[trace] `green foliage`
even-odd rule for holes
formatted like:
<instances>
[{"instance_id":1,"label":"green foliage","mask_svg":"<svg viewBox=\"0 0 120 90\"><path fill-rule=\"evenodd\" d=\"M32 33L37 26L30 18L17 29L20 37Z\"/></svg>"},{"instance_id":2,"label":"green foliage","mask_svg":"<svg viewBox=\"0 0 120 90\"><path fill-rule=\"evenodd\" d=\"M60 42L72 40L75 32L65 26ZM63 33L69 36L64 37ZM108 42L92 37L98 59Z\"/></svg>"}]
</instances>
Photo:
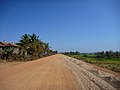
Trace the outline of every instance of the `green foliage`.
<instances>
[{"instance_id":1,"label":"green foliage","mask_svg":"<svg viewBox=\"0 0 120 90\"><path fill-rule=\"evenodd\" d=\"M76 51L75 52L69 51L71 52L62 52L62 54L69 55L80 55L80 52Z\"/></svg>"},{"instance_id":2,"label":"green foliage","mask_svg":"<svg viewBox=\"0 0 120 90\"><path fill-rule=\"evenodd\" d=\"M84 54L84 57L87 57L87 54Z\"/></svg>"},{"instance_id":3,"label":"green foliage","mask_svg":"<svg viewBox=\"0 0 120 90\"><path fill-rule=\"evenodd\" d=\"M103 67L103 68L106 68L113 71L118 72L120 73L120 58L117 57L117 58L102 58L102 57L99 58L99 57L96 57L96 55L94 54L69 55L71 57L78 59L78 60L81 60L87 62L88 63L94 64L98 66ZM103 53L103 52L102 52ZM116 52L115 53L116 53ZM102 54L103 55L103 54ZM85 56L86 55L86 56Z\"/></svg>"},{"instance_id":4,"label":"green foliage","mask_svg":"<svg viewBox=\"0 0 120 90\"><path fill-rule=\"evenodd\" d=\"M120 52L116 51L117 52L114 52L110 50L111 51L105 51L107 52L101 51L103 52L97 52L96 55L97 58L110 58L108 59L113 58L120 58Z\"/></svg>"},{"instance_id":5,"label":"green foliage","mask_svg":"<svg viewBox=\"0 0 120 90\"><path fill-rule=\"evenodd\" d=\"M18 43L21 56L22 55L30 55L38 57L41 57L49 55L50 48L48 43L42 42L44 41L39 40L39 36L34 35L36 34L28 35L30 34L26 34L22 36L20 42L21 43Z\"/></svg>"},{"instance_id":6,"label":"green foliage","mask_svg":"<svg viewBox=\"0 0 120 90\"><path fill-rule=\"evenodd\" d=\"M12 58L12 53L13 55L14 48L6 48L2 50L0 50L0 58L3 59L7 60Z\"/></svg>"},{"instance_id":7,"label":"green foliage","mask_svg":"<svg viewBox=\"0 0 120 90\"><path fill-rule=\"evenodd\" d=\"M40 58L51 55L58 53L57 51L52 51L50 48L49 44L44 42L39 39L39 36L38 36L34 34L30 35L31 34L24 34L19 41L19 43L17 43L18 47L18 52L16 53L14 53L14 48L4 48L0 50L0 58L3 60L8 60L6 61L13 60L18 60L22 61L31 60L35 59Z\"/></svg>"}]
</instances>

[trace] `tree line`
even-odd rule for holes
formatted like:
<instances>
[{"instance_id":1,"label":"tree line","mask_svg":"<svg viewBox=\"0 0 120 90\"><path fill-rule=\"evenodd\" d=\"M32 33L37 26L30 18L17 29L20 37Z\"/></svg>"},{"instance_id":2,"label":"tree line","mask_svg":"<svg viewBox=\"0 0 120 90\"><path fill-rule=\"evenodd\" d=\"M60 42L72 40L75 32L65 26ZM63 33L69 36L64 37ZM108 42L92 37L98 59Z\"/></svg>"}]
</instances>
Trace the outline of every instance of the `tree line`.
<instances>
[{"instance_id":1,"label":"tree line","mask_svg":"<svg viewBox=\"0 0 120 90\"><path fill-rule=\"evenodd\" d=\"M101 58L120 58L120 52L118 51L114 52L110 50L111 51L104 51L93 53L80 53L79 51L71 52L73 51L67 52L63 52L61 53L69 56L72 55L83 55L84 57L88 57Z\"/></svg>"},{"instance_id":2,"label":"tree line","mask_svg":"<svg viewBox=\"0 0 120 90\"><path fill-rule=\"evenodd\" d=\"M69 51L71 52L61 52L62 54L69 55L80 55L80 52L78 51L72 52L74 51Z\"/></svg>"},{"instance_id":3,"label":"tree line","mask_svg":"<svg viewBox=\"0 0 120 90\"><path fill-rule=\"evenodd\" d=\"M6 48L0 49L0 59L3 60L9 60L7 61L13 60L11 61L16 60L31 60L35 59L40 58L51 55L58 53L57 51L54 51L50 49L49 43L46 43L40 40L39 38L40 37L35 34L29 35L31 34L23 34L18 43L15 43L19 46L16 48L12 48L14 47L8 48Z\"/></svg>"},{"instance_id":4,"label":"tree line","mask_svg":"<svg viewBox=\"0 0 120 90\"><path fill-rule=\"evenodd\" d=\"M96 57L99 58L120 58L120 52L116 51L117 52L114 52L110 50L111 51L105 51L107 52L104 51L95 53Z\"/></svg>"}]
</instances>

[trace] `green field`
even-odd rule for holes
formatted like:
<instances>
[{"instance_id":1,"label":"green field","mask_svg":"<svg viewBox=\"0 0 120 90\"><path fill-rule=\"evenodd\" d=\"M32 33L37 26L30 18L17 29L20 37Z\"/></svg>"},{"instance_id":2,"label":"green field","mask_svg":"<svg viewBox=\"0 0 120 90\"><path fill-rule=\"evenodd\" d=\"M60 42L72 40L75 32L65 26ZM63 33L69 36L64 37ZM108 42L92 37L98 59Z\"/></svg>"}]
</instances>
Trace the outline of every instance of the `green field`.
<instances>
[{"instance_id":1,"label":"green field","mask_svg":"<svg viewBox=\"0 0 120 90\"><path fill-rule=\"evenodd\" d=\"M113 71L118 72L120 73L120 58L109 58L111 59L103 58L96 58L94 54L90 55L68 55L71 57L84 61L88 63L94 64L101 67L106 68Z\"/></svg>"}]
</instances>

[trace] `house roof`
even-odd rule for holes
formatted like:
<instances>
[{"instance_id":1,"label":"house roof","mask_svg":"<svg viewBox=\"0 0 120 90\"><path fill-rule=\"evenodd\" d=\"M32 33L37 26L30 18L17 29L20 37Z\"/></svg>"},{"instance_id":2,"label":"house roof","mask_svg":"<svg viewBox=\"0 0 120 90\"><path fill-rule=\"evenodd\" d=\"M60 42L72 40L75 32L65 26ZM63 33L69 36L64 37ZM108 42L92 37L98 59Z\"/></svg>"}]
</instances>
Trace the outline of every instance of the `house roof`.
<instances>
[{"instance_id":1,"label":"house roof","mask_svg":"<svg viewBox=\"0 0 120 90\"><path fill-rule=\"evenodd\" d=\"M0 42L0 46L2 47L9 46L13 47L17 47L18 45L7 42Z\"/></svg>"},{"instance_id":2,"label":"house roof","mask_svg":"<svg viewBox=\"0 0 120 90\"><path fill-rule=\"evenodd\" d=\"M0 46L4 46L4 45L0 43Z\"/></svg>"}]
</instances>

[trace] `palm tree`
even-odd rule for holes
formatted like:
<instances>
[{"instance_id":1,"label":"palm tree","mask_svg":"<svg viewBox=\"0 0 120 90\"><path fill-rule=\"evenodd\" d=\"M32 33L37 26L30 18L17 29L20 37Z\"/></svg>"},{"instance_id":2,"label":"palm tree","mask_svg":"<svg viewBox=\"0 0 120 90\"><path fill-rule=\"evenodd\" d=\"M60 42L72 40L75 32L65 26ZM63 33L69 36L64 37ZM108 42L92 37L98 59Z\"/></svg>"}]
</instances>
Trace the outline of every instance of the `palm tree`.
<instances>
[{"instance_id":1,"label":"palm tree","mask_svg":"<svg viewBox=\"0 0 120 90\"><path fill-rule=\"evenodd\" d=\"M24 36L23 34L20 41L19 39L19 43L17 43L19 46L20 51L19 49L20 54L25 55L27 54L27 51L29 47L30 42L30 38L28 34L24 34Z\"/></svg>"},{"instance_id":2,"label":"palm tree","mask_svg":"<svg viewBox=\"0 0 120 90\"><path fill-rule=\"evenodd\" d=\"M48 43L42 42L44 41L39 40L39 36L37 36L34 34L30 35L28 34L24 34L21 38L20 43L18 43L20 49L20 53L23 55L27 55L25 54L29 55L38 56L42 57L48 55L49 51L49 47L50 48Z\"/></svg>"},{"instance_id":3,"label":"palm tree","mask_svg":"<svg viewBox=\"0 0 120 90\"><path fill-rule=\"evenodd\" d=\"M34 34L30 35L29 34L30 42L33 43L41 41L39 40L39 36L35 36L37 35L33 33Z\"/></svg>"}]
</instances>

